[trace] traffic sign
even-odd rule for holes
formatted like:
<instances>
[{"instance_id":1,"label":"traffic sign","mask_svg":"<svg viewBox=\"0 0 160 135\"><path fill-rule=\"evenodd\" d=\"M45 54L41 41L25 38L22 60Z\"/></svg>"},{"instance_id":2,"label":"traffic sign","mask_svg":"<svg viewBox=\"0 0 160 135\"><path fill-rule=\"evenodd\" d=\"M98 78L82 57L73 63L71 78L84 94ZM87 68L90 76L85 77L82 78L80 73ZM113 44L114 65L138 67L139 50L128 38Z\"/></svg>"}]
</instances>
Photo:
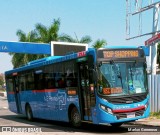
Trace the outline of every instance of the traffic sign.
<instances>
[{"instance_id":1,"label":"traffic sign","mask_svg":"<svg viewBox=\"0 0 160 135\"><path fill-rule=\"evenodd\" d=\"M158 34L149 39L145 41L145 45L147 46L148 45L152 45L154 43L159 41L160 39L160 33L158 33Z\"/></svg>"},{"instance_id":2,"label":"traffic sign","mask_svg":"<svg viewBox=\"0 0 160 135\"><path fill-rule=\"evenodd\" d=\"M47 54L51 55L51 48L50 44L44 43L40 43L24 42L12 42L4 41L0 41L0 52L4 52L17 53L21 53L36 54Z\"/></svg>"}]
</instances>

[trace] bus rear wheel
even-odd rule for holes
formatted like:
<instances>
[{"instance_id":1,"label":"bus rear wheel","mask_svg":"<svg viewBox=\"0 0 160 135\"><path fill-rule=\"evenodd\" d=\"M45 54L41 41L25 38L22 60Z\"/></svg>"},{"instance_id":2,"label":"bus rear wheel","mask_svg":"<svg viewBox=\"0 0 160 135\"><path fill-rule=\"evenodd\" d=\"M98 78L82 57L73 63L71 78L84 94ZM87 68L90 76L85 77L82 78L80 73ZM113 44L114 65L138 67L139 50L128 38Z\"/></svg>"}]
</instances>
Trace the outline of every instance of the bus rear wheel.
<instances>
[{"instance_id":1,"label":"bus rear wheel","mask_svg":"<svg viewBox=\"0 0 160 135\"><path fill-rule=\"evenodd\" d=\"M33 117L32 110L29 104L28 106L27 104L26 109L26 114L27 118L29 121L33 121Z\"/></svg>"},{"instance_id":2,"label":"bus rear wheel","mask_svg":"<svg viewBox=\"0 0 160 135\"><path fill-rule=\"evenodd\" d=\"M81 126L81 117L79 112L75 106L71 111L70 117L70 121L71 123L74 127L78 127Z\"/></svg>"}]
</instances>

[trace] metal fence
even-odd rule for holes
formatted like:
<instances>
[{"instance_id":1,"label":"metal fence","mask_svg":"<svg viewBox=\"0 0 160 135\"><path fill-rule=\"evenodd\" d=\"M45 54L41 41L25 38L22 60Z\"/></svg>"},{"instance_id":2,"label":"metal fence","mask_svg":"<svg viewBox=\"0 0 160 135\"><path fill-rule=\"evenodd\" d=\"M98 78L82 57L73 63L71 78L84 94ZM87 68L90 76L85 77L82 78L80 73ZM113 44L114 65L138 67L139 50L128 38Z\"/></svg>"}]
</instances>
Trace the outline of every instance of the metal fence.
<instances>
[{"instance_id":1,"label":"metal fence","mask_svg":"<svg viewBox=\"0 0 160 135\"><path fill-rule=\"evenodd\" d=\"M150 106L151 112L159 112L160 110L160 75L149 75L148 78L149 89L150 97Z\"/></svg>"}]
</instances>

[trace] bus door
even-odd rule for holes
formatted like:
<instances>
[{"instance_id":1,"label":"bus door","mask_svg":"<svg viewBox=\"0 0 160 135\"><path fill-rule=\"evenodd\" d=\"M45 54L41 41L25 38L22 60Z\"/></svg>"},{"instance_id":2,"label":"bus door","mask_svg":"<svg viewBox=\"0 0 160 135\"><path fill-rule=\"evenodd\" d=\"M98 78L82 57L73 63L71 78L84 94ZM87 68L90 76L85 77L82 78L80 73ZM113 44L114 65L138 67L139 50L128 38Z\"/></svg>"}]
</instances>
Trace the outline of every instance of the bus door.
<instances>
[{"instance_id":1,"label":"bus door","mask_svg":"<svg viewBox=\"0 0 160 135\"><path fill-rule=\"evenodd\" d=\"M18 82L18 76L16 75L17 76L13 76L13 90L15 94L15 100L17 108L17 113L22 113L21 104L19 91Z\"/></svg>"},{"instance_id":2,"label":"bus door","mask_svg":"<svg viewBox=\"0 0 160 135\"><path fill-rule=\"evenodd\" d=\"M90 90L89 83L90 85L89 78L89 73L88 64L85 62L81 62L83 63L79 63L79 87L80 93L79 91L80 97L81 110L82 120L91 120L91 103Z\"/></svg>"}]
</instances>

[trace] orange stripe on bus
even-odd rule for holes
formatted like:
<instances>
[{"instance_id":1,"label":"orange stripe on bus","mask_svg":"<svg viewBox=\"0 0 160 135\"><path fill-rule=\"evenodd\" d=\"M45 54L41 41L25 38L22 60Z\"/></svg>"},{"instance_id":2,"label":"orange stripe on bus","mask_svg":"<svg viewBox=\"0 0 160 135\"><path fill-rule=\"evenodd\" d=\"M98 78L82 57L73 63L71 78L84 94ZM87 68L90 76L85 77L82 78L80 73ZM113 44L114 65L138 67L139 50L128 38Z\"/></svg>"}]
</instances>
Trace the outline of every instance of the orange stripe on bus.
<instances>
[{"instance_id":1,"label":"orange stripe on bus","mask_svg":"<svg viewBox=\"0 0 160 135\"><path fill-rule=\"evenodd\" d=\"M9 94L15 94L15 92L14 91L10 91L10 92L7 93Z\"/></svg>"},{"instance_id":2,"label":"orange stripe on bus","mask_svg":"<svg viewBox=\"0 0 160 135\"><path fill-rule=\"evenodd\" d=\"M57 92L57 89L46 89L42 90L33 90L31 91L36 93L37 92Z\"/></svg>"}]
</instances>

